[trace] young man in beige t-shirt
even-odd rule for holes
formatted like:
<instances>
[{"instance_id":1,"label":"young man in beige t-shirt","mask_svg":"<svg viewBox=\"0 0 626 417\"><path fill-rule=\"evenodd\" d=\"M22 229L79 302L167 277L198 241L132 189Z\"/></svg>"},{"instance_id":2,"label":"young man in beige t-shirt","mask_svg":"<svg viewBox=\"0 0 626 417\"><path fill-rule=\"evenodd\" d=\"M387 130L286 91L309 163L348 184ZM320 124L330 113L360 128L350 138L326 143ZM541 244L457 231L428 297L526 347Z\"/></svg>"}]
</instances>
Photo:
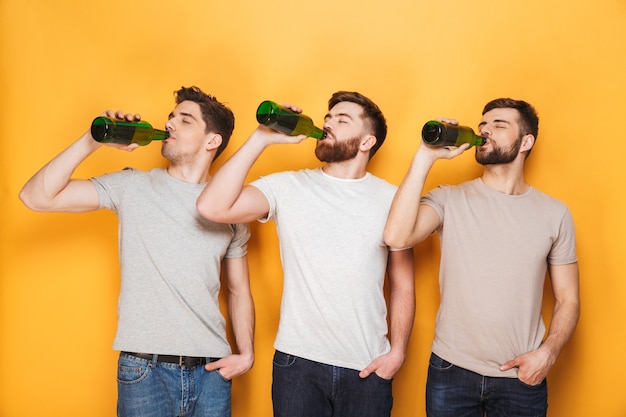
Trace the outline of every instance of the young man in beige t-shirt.
<instances>
[{"instance_id":1,"label":"young man in beige t-shirt","mask_svg":"<svg viewBox=\"0 0 626 417\"><path fill-rule=\"evenodd\" d=\"M437 317L426 391L426 409L429 417L485 416L545 416L547 409L546 375L575 329L579 315L579 283L574 226L570 212L564 204L530 186L524 180L524 164L535 143L538 129L538 118L533 107L524 101L497 98L485 106L478 131L487 141L476 149L476 160L485 168L480 178L455 186L439 186L420 199L427 176L436 159L451 159L464 152L470 145L447 149L424 145L419 148L393 202L385 231L385 241L389 246L404 247L415 245L437 231L441 244L440 292L441 302ZM555 303L550 328L546 335L541 313L543 288L546 271L550 274Z\"/></svg>"}]
</instances>

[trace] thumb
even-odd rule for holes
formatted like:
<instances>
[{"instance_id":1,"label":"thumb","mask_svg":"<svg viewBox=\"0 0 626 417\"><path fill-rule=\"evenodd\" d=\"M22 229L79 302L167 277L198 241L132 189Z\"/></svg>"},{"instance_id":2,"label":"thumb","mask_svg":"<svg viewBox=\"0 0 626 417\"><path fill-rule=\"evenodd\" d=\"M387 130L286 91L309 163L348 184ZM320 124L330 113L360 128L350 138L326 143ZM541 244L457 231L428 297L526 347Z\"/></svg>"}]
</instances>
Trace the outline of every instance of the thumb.
<instances>
[{"instance_id":1,"label":"thumb","mask_svg":"<svg viewBox=\"0 0 626 417\"><path fill-rule=\"evenodd\" d=\"M500 370L502 371L506 371L519 366L519 362L517 358L515 358L509 361L500 366Z\"/></svg>"},{"instance_id":2,"label":"thumb","mask_svg":"<svg viewBox=\"0 0 626 417\"><path fill-rule=\"evenodd\" d=\"M368 366L359 373L359 377L362 378L366 378L372 373L372 369Z\"/></svg>"},{"instance_id":3,"label":"thumb","mask_svg":"<svg viewBox=\"0 0 626 417\"><path fill-rule=\"evenodd\" d=\"M208 371L212 371L221 368L220 361L216 361L208 363L205 366L205 370Z\"/></svg>"}]
</instances>

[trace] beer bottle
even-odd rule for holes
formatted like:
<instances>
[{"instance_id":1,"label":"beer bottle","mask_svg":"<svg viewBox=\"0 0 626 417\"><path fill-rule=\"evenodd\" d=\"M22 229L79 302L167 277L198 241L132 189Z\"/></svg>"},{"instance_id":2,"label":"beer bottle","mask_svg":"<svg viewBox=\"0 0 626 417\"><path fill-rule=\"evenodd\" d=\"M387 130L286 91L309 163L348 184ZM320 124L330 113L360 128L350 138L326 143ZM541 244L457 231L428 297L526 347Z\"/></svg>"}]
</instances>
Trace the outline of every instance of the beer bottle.
<instances>
[{"instance_id":1,"label":"beer bottle","mask_svg":"<svg viewBox=\"0 0 626 417\"><path fill-rule=\"evenodd\" d=\"M465 143L469 143L471 146L482 146L486 141L483 137L476 135L470 127L455 125L441 121L431 120L424 125L422 131L422 138L425 143L432 146L445 147L458 147Z\"/></svg>"},{"instance_id":2,"label":"beer bottle","mask_svg":"<svg viewBox=\"0 0 626 417\"><path fill-rule=\"evenodd\" d=\"M312 119L305 115L294 112L287 108L271 101L264 101L259 106L257 110L256 117L258 122L275 130L293 136L297 136L303 134L309 137L318 139L322 139L326 137L326 132L314 125Z\"/></svg>"},{"instance_id":3,"label":"beer bottle","mask_svg":"<svg viewBox=\"0 0 626 417\"><path fill-rule=\"evenodd\" d=\"M147 122L143 121L132 121L117 119L102 116L94 119L91 126L91 134L94 139L99 142L106 143L129 144L136 143L143 146L148 144L153 140L163 140L169 138L169 132L163 130L155 129Z\"/></svg>"}]
</instances>

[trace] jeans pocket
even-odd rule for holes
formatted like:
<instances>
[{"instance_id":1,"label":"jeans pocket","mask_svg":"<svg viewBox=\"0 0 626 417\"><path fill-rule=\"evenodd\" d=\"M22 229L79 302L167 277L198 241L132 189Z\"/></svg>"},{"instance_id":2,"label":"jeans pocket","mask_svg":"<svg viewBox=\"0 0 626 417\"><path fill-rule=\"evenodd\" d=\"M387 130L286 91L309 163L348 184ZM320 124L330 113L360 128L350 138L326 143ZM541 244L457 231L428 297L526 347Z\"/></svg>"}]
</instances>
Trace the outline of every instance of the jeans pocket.
<instances>
[{"instance_id":1,"label":"jeans pocket","mask_svg":"<svg viewBox=\"0 0 626 417\"><path fill-rule=\"evenodd\" d=\"M275 351L273 362L274 365L280 367L288 367L292 366L295 362L296 361L296 357L295 356L278 351Z\"/></svg>"},{"instance_id":2,"label":"jeans pocket","mask_svg":"<svg viewBox=\"0 0 626 417\"><path fill-rule=\"evenodd\" d=\"M429 367L433 369L443 371L451 369L454 365L451 363L443 359L436 355L437 354L432 353L429 362Z\"/></svg>"},{"instance_id":3,"label":"jeans pocket","mask_svg":"<svg viewBox=\"0 0 626 417\"><path fill-rule=\"evenodd\" d=\"M382 377L375 372L369 375L377 380L381 383L387 385L392 383L393 382L393 378L388 379Z\"/></svg>"},{"instance_id":4,"label":"jeans pocket","mask_svg":"<svg viewBox=\"0 0 626 417\"><path fill-rule=\"evenodd\" d=\"M121 353L118 363L118 370L117 379L119 383L126 384L131 384L139 382L147 377L150 370L147 360L137 359Z\"/></svg>"},{"instance_id":5,"label":"jeans pocket","mask_svg":"<svg viewBox=\"0 0 626 417\"><path fill-rule=\"evenodd\" d=\"M517 382L523 386L524 387L532 390L536 390L543 389L544 385L546 385L546 381L547 382L545 378L539 383L535 385L531 385L524 382L518 378L517 377Z\"/></svg>"},{"instance_id":6,"label":"jeans pocket","mask_svg":"<svg viewBox=\"0 0 626 417\"><path fill-rule=\"evenodd\" d=\"M225 378L222 374L219 369L217 369L209 372L214 372L222 382L229 384L231 384L233 380Z\"/></svg>"}]
</instances>

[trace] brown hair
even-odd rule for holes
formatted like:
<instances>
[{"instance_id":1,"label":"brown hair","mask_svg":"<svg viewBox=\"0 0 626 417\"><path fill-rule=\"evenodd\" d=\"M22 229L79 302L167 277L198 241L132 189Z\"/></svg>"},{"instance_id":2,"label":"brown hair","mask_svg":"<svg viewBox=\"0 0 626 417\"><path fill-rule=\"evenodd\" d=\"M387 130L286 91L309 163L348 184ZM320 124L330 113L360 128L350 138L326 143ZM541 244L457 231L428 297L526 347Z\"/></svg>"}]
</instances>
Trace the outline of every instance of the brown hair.
<instances>
[{"instance_id":1,"label":"brown hair","mask_svg":"<svg viewBox=\"0 0 626 417\"><path fill-rule=\"evenodd\" d=\"M379 107L370 99L357 92L339 91L333 94L328 103L328 108L329 110L337 104L341 102L352 102L359 105L363 108L362 118L365 122L367 128L371 129L371 133L376 137L376 143L370 150L369 158L371 159L379 148L381 147L386 137L387 131L387 126L385 117Z\"/></svg>"},{"instance_id":2,"label":"brown hair","mask_svg":"<svg viewBox=\"0 0 626 417\"><path fill-rule=\"evenodd\" d=\"M222 135L222 142L215 153L215 159L223 152L227 145L234 129L235 119L233 112L227 107L212 96L203 92L200 88L194 86L190 87L184 87L174 92L176 99L176 105L184 101L191 101L199 104L206 127L205 132L214 132Z\"/></svg>"}]
</instances>

